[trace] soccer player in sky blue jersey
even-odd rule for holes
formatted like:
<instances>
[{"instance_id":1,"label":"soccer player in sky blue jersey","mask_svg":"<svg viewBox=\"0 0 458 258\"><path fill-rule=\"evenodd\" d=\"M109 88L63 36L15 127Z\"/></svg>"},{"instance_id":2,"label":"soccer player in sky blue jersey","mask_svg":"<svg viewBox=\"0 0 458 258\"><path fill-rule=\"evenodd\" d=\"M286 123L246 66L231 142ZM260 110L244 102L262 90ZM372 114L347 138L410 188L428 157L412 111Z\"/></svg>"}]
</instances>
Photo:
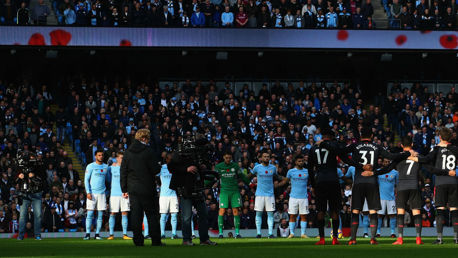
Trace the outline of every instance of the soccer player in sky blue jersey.
<instances>
[{"instance_id":1,"label":"soccer player in sky blue jersey","mask_svg":"<svg viewBox=\"0 0 458 258\"><path fill-rule=\"evenodd\" d=\"M86 235L83 240L90 240L90 233L93 217L94 219L94 211L97 210L98 211L97 218L97 222L95 238L97 241L102 239L99 235L103 220L103 213L106 209L106 182L109 181L108 176L108 165L103 163L103 150L98 149L95 153L95 162L91 163L86 167L85 178L85 187L87 195L87 204L86 231Z\"/></svg>"},{"instance_id":2,"label":"soccer player in sky blue jersey","mask_svg":"<svg viewBox=\"0 0 458 258\"><path fill-rule=\"evenodd\" d=\"M127 236L128 218L128 211L130 211L129 198L123 198L122 193L120 182L120 168L123 156L123 152L118 152L116 156L116 161L111 165L113 166L108 167L109 177L111 183L110 200L110 210L109 227L110 235L107 240L114 240L114 233L116 213L121 211L122 215L123 240L128 240L133 239Z\"/></svg>"},{"instance_id":3,"label":"soccer player in sky blue jersey","mask_svg":"<svg viewBox=\"0 0 458 258\"><path fill-rule=\"evenodd\" d=\"M307 238L306 231L307 218L307 214L309 214L308 205L308 199L307 188L309 181L309 175L308 170L303 167L304 163L304 159L303 155L299 155L294 158L295 167L289 170L286 177L291 183L291 190L289 202L289 209L288 211L290 215L289 225L290 229L290 234L288 238L293 238L295 232L297 215L299 212L300 216L301 238Z\"/></svg>"},{"instance_id":4,"label":"soccer player in sky blue jersey","mask_svg":"<svg viewBox=\"0 0 458 258\"><path fill-rule=\"evenodd\" d=\"M170 189L169 187L172 175L168 169L167 164L163 164L160 172L158 175L161 181L160 196L159 200L160 210L161 215L160 219L161 237L165 239L165 228L168 218L168 214L171 214L172 239L176 239L177 237L176 231L177 227L177 216L179 207L178 204L178 199L175 191ZM170 162L171 155L167 154L166 158L166 162Z\"/></svg>"},{"instance_id":5,"label":"soccer player in sky blue jersey","mask_svg":"<svg viewBox=\"0 0 458 258\"><path fill-rule=\"evenodd\" d=\"M275 210L274 183L274 178L277 174L277 170L275 166L269 163L270 159L270 155L266 149L261 152L261 164L254 167L253 171L253 175L257 177L257 187L255 195L256 226L257 232L257 238L261 238L262 214L264 210L267 212L268 221L268 226L269 238L274 238L273 232L274 220L273 214Z\"/></svg>"},{"instance_id":6,"label":"soccer player in sky blue jersey","mask_svg":"<svg viewBox=\"0 0 458 258\"><path fill-rule=\"evenodd\" d=\"M380 235L380 231L383 221L383 217L385 214L389 215L391 232L391 236L392 238L396 237L395 233L396 227L396 216L397 212L395 198L395 188L397 183L398 177L398 172L395 170L393 170L388 173L383 175L379 175L378 178L379 187L381 203L381 207L382 209L378 211L379 218L378 219L378 224L377 235ZM384 159L383 166L388 166L391 162L387 159Z\"/></svg>"}]
</instances>

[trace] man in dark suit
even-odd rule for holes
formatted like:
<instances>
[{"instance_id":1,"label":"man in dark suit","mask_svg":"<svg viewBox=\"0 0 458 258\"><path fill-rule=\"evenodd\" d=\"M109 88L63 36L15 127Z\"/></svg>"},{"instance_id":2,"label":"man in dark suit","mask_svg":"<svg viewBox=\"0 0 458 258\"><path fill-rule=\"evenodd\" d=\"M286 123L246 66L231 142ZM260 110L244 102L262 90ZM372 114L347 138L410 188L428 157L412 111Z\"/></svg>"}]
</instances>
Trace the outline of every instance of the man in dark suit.
<instances>
[{"instance_id":1,"label":"man in dark suit","mask_svg":"<svg viewBox=\"0 0 458 258\"><path fill-rule=\"evenodd\" d=\"M173 23L174 19L173 15L169 11L167 7L168 6L163 6L163 11L160 15L161 22L161 26L170 27L174 25Z\"/></svg>"},{"instance_id":2,"label":"man in dark suit","mask_svg":"<svg viewBox=\"0 0 458 258\"><path fill-rule=\"evenodd\" d=\"M133 241L136 246L144 246L144 237L142 233L142 227L143 215L145 212L148 222L150 235L153 246L160 246L164 244L161 242L160 229L158 221L159 215L159 207L158 198L155 186L155 175L159 173L161 168L157 154L148 146L150 139L150 131L147 129L139 129L135 136L135 140L125 153L121 168L121 188L124 198L129 198L131 207L131 220L133 232Z\"/></svg>"}]
</instances>

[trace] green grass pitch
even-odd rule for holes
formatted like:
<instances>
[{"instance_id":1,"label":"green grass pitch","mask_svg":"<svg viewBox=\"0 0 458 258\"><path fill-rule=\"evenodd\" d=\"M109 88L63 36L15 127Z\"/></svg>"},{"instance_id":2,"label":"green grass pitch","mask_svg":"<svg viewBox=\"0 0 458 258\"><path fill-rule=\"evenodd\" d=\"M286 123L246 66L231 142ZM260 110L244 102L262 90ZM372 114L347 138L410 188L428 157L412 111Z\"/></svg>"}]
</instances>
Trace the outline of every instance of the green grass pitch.
<instances>
[{"instance_id":1,"label":"green grass pitch","mask_svg":"<svg viewBox=\"0 0 458 258\"><path fill-rule=\"evenodd\" d=\"M135 247L131 240L91 240L74 239L45 239L38 241L31 239L20 241L13 239L0 239L0 257L110 257L156 257L165 258L169 257L178 258L185 258L196 257L201 258L212 257L216 258L273 257L277 258L306 257L331 257L335 258L342 257L364 257L368 258L381 257L399 257L403 258L412 257L457 257L458 251L458 245L453 244L453 240L449 238L444 239L445 245L435 246L431 244L434 238L424 238L425 245L417 246L414 238L406 238L404 246L393 246L394 239L388 238L379 238L379 245L371 246L368 239L358 239L358 246L347 246L347 240L342 238L340 246L331 246L328 237L326 246L315 246L316 238L307 239L265 239L212 239L217 242L219 246L199 246L189 247L181 246L181 240L164 240L166 247L149 247L150 241L146 239L144 247ZM200 242L195 239L195 243Z\"/></svg>"}]
</instances>

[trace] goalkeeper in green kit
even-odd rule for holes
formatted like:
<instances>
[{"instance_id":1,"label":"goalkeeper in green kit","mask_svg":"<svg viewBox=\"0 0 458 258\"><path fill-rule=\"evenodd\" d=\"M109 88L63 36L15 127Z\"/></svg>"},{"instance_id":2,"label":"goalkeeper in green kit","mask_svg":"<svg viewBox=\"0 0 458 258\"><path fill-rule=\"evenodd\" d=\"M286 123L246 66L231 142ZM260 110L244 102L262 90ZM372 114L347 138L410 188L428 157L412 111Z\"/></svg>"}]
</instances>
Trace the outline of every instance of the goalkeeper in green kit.
<instances>
[{"instance_id":1,"label":"goalkeeper in green kit","mask_svg":"<svg viewBox=\"0 0 458 258\"><path fill-rule=\"evenodd\" d=\"M242 172L240 168L236 162L232 162L232 152L226 152L223 156L224 162L219 163L215 167L215 171L219 174L220 178L220 195L219 197L220 201L218 221L219 233L219 238L223 238L224 215L227 208L231 207L233 212L234 219L235 233L235 238L241 238L239 233L240 225L240 213L239 209L241 206L241 198L238 184L240 180L248 184L250 179Z\"/></svg>"}]
</instances>

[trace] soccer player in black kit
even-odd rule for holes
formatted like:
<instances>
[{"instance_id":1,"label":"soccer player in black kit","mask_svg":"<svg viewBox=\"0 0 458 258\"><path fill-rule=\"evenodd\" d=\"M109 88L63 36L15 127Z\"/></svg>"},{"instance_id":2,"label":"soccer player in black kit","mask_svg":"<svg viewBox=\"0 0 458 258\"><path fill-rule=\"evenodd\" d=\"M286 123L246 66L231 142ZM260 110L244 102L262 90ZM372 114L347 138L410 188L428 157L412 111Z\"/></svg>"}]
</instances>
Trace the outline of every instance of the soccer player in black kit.
<instances>
[{"instance_id":1,"label":"soccer player in black kit","mask_svg":"<svg viewBox=\"0 0 458 258\"><path fill-rule=\"evenodd\" d=\"M353 144L346 148L347 152L352 153L352 160L361 164L364 165L364 169L356 168L353 185L351 205L352 211L351 238L348 244L352 245L356 244L356 236L359 224L359 213L363 208L364 200L367 199L369 211L371 234L370 244L377 244L376 238L377 224L377 210L381 210L380 195L377 179L377 175L383 174L390 171L387 169L377 170L376 165L379 157L386 158L395 162L407 159L411 154L409 151L396 154L388 152L378 145L373 143L372 136L372 132L371 128L366 126L361 129L361 138L359 143ZM365 172L370 169L366 166L372 167L372 171L369 175Z\"/></svg>"},{"instance_id":2,"label":"soccer player in black kit","mask_svg":"<svg viewBox=\"0 0 458 258\"><path fill-rule=\"evenodd\" d=\"M444 219L447 205L448 204L450 210L454 233L454 240L455 244L458 244L458 184L457 179L455 176L455 170L458 163L457 159L458 155L458 147L450 144L453 135L451 130L445 127L440 129L439 135L440 139L440 143L426 156L412 157L408 159L421 163L419 164L426 164L430 163L434 166L429 169L436 175L435 186L435 203L437 211L436 221L437 239L433 244L443 244L442 236L443 232Z\"/></svg>"},{"instance_id":3,"label":"soccer player in black kit","mask_svg":"<svg viewBox=\"0 0 458 258\"><path fill-rule=\"evenodd\" d=\"M329 203L330 216L332 220L333 234L332 245L338 245L339 212L342 207L342 198L341 189L337 172L337 156L339 156L345 163L362 169L363 166L349 159L344 151L346 146L340 147L338 142L332 141L333 133L329 128L323 128L322 131L323 140L318 143L310 149L308 163L308 171L317 178L311 182L316 184L312 186L315 190L316 200L316 205L318 213L317 218L317 224L319 231L320 240L315 245L325 245L324 228L324 216L328 209L328 205Z\"/></svg>"},{"instance_id":4,"label":"soccer player in black kit","mask_svg":"<svg viewBox=\"0 0 458 258\"><path fill-rule=\"evenodd\" d=\"M418 245L423 244L421 237L422 224L421 213L422 202L421 193L419 182L421 178L420 169L420 164L412 160L403 160L396 165L396 169L398 173L397 193L396 200L397 213L398 237L397 241L394 242L393 245L402 245L403 243L404 213L408 202L412 211L416 232L416 244ZM401 145L404 151L408 151L412 150L412 137L405 137L402 141Z\"/></svg>"}]
</instances>

